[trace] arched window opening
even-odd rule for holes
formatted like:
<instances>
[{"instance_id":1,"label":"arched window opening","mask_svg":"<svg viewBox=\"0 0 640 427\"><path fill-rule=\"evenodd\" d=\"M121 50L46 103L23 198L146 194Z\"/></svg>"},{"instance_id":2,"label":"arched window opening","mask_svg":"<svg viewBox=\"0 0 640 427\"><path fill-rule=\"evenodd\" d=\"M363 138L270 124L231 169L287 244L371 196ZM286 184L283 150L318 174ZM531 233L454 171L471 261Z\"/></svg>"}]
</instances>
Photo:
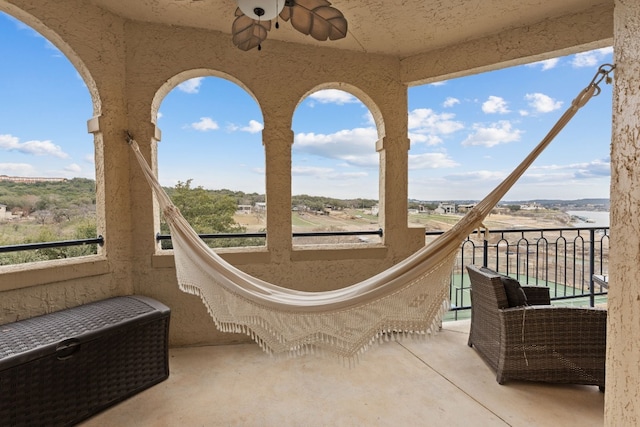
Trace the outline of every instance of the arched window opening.
<instances>
[{"instance_id":1,"label":"arched window opening","mask_svg":"<svg viewBox=\"0 0 640 427\"><path fill-rule=\"evenodd\" d=\"M362 232L379 230L378 214L379 208L379 177L380 159L376 149L378 132L371 112L359 98L345 91L334 89L323 89L310 94L298 105L293 119L294 141L292 149L292 228L294 245L381 243L381 236L373 234L339 235L343 232ZM330 236L295 236L300 233L337 233Z\"/></svg>"},{"instance_id":2,"label":"arched window opening","mask_svg":"<svg viewBox=\"0 0 640 427\"><path fill-rule=\"evenodd\" d=\"M0 181L0 246L9 246L96 238L96 174L93 138L87 131L87 119L93 116L93 105L89 91L76 69L63 53L48 40L30 27L5 13L0 12L0 56L3 64L0 68ZM6 265L83 256L98 253L97 244L14 251L0 254L0 265Z\"/></svg>"},{"instance_id":3,"label":"arched window opening","mask_svg":"<svg viewBox=\"0 0 640 427\"><path fill-rule=\"evenodd\" d=\"M228 238L206 238L207 244L211 247L265 246L265 238L242 236L248 233L266 233L265 174L265 159L262 137L263 124L261 111L254 99L239 85L220 77L196 77L184 81L167 94L160 106L157 122L162 131L162 138L158 146L158 176L173 202L199 234L216 235L233 233L239 236ZM162 219L160 232L165 236L169 233L168 227ZM162 241L162 248L170 248L170 241Z\"/></svg>"},{"instance_id":4,"label":"arched window opening","mask_svg":"<svg viewBox=\"0 0 640 427\"><path fill-rule=\"evenodd\" d=\"M546 135L578 94L591 80L601 64L612 62L612 48L603 48L576 54L410 88L408 125L411 148L409 152L409 226L425 226L427 231L447 230L467 211L499 184ZM484 224L491 229L565 226L571 223L570 210L609 210L611 115L612 101L609 91L602 94L580 110L507 194Z\"/></svg>"}]
</instances>

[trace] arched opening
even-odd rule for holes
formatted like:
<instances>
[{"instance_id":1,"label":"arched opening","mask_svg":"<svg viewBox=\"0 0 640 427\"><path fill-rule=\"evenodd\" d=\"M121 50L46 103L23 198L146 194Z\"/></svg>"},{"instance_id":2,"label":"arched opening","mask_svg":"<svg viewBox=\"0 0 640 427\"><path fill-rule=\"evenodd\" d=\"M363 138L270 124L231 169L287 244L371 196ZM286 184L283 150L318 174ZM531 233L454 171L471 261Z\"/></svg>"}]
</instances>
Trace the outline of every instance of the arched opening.
<instances>
[{"instance_id":1,"label":"arched opening","mask_svg":"<svg viewBox=\"0 0 640 427\"><path fill-rule=\"evenodd\" d=\"M380 236L368 234L356 235L339 235L343 232L358 232L375 231L381 228L378 221L379 203L380 157L376 150L376 143L383 135L381 115L375 105L363 94L351 87L347 92L342 84L339 90L330 84L312 90L299 104L293 117L294 142L292 149L292 228L294 245L327 244L354 244L380 243ZM336 232L336 235L295 237L299 233L316 233L320 234Z\"/></svg>"},{"instance_id":2,"label":"arched opening","mask_svg":"<svg viewBox=\"0 0 640 427\"><path fill-rule=\"evenodd\" d=\"M3 59L0 83L0 147L2 160L0 166L0 246L97 238L98 206L102 205L96 196L96 164L93 137L87 133L86 120L99 112L99 103L93 82L81 62L77 60L70 48L54 34L25 13L20 20L0 11L0 55ZM0 265L68 258L95 254L100 249L96 244L14 251L0 254Z\"/></svg>"},{"instance_id":3,"label":"arched opening","mask_svg":"<svg viewBox=\"0 0 640 427\"><path fill-rule=\"evenodd\" d=\"M254 98L239 84L233 82L229 76L218 76L208 70L196 70L177 76L162 89L168 91L164 97L156 96L160 101L152 119L162 130L162 138L158 146L158 177L162 185L167 189L172 201L198 233L209 235L234 233L239 237L225 238L212 237L205 240L212 247L264 246L265 237L244 237L244 233L264 233L266 229L265 178L265 156L262 144L262 133L263 123L261 111ZM161 236L169 233L168 227L161 222ZM162 247L167 249L171 245L167 239Z\"/></svg>"}]
</instances>

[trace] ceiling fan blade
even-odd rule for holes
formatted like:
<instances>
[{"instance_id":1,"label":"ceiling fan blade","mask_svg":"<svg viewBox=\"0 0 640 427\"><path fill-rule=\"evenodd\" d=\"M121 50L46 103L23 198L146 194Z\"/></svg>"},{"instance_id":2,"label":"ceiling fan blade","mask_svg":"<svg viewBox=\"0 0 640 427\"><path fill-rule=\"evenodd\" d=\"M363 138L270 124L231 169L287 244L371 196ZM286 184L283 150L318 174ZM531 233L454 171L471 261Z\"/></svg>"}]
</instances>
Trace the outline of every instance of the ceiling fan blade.
<instances>
[{"instance_id":1,"label":"ceiling fan blade","mask_svg":"<svg viewBox=\"0 0 640 427\"><path fill-rule=\"evenodd\" d=\"M348 29L348 25L344 16L338 9L331 7L331 3L326 0L296 0L288 2L279 16L286 21L291 20L291 23L295 29L320 41L340 39L346 37ZM288 3L293 3L290 7Z\"/></svg>"},{"instance_id":2,"label":"ceiling fan blade","mask_svg":"<svg viewBox=\"0 0 640 427\"><path fill-rule=\"evenodd\" d=\"M258 46L267 38L268 32L271 28L271 21L257 21L250 18L243 14L238 7L235 13L236 17L232 26L233 44L242 50L247 51Z\"/></svg>"},{"instance_id":3,"label":"ceiling fan blade","mask_svg":"<svg viewBox=\"0 0 640 427\"><path fill-rule=\"evenodd\" d=\"M293 1L285 1L285 6L281 12L280 11L279 17L285 21L289 21L291 17L292 9L295 4Z\"/></svg>"}]
</instances>

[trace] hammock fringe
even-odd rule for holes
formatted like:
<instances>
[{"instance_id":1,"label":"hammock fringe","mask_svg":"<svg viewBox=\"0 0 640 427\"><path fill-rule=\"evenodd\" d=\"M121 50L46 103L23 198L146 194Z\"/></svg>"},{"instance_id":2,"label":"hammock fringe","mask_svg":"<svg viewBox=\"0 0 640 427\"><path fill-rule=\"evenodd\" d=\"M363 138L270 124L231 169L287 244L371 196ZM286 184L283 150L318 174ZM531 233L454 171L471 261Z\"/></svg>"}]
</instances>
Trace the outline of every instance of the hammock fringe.
<instances>
[{"instance_id":1,"label":"hammock fringe","mask_svg":"<svg viewBox=\"0 0 640 427\"><path fill-rule=\"evenodd\" d=\"M316 332L308 336L303 340L294 344L287 344L288 340L284 336L273 329L272 325L259 316L252 316L240 321L221 321L216 314L217 310L202 293L199 287L189 284L181 283L179 286L182 291L199 297L213 320L216 328L223 332L243 334L249 336L263 351L271 356L277 356L281 355L291 358L308 355L316 355L324 357L338 353L344 364L352 367L358 364L361 357L371 348L387 342L399 342L409 339L414 340L427 338L439 331L444 317L451 306L447 298L443 299L431 321L425 323L423 328L416 321L408 324L401 322L395 323L391 321L371 332L369 337L362 340L362 344L355 348L335 336L322 332ZM282 346L289 346L284 350L271 346L269 342L276 342ZM264 331L267 331L271 339L263 339ZM340 351L330 351L331 347Z\"/></svg>"}]
</instances>

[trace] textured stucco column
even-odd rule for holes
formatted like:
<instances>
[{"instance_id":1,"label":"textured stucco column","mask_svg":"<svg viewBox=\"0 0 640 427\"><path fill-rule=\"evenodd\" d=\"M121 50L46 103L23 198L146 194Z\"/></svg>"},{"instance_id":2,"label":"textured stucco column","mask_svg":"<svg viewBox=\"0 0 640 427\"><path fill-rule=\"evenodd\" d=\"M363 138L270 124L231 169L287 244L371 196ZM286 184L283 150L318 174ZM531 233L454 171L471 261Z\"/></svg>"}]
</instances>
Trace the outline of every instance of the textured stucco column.
<instances>
[{"instance_id":1,"label":"textured stucco column","mask_svg":"<svg viewBox=\"0 0 640 427\"><path fill-rule=\"evenodd\" d=\"M265 151L267 220L267 245L271 255L272 262L281 263L289 260L292 248L291 195L291 147L293 143L293 133L287 121L278 121L268 120L265 116L265 126L262 132Z\"/></svg>"},{"instance_id":2,"label":"textured stucco column","mask_svg":"<svg viewBox=\"0 0 640 427\"><path fill-rule=\"evenodd\" d=\"M151 258L150 254L154 254L159 245L156 241L155 236L156 231L160 229L160 215L158 215L159 208L157 202L152 193L140 166L136 160L132 151L128 146L130 157L129 170L131 198L130 211L132 228L130 234L132 248L133 270L147 269L151 264ZM133 120L130 130L140 148L141 152L154 172L158 177L157 156L158 144L161 138L161 132L156 125L143 119L142 114L136 114L141 116L139 120Z\"/></svg>"},{"instance_id":3,"label":"textured stucco column","mask_svg":"<svg viewBox=\"0 0 640 427\"><path fill-rule=\"evenodd\" d=\"M636 0L616 0L614 18L615 84L613 104L611 202L611 244L609 270L610 284L608 303L608 323L605 407L605 426L640 426L640 3Z\"/></svg>"},{"instance_id":4,"label":"textured stucco column","mask_svg":"<svg viewBox=\"0 0 640 427\"><path fill-rule=\"evenodd\" d=\"M380 190L379 194L380 208L380 223L383 228L385 246L393 248L401 248L408 239L406 234L408 229L407 209L408 203L407 197L408 185L408 159L409 139L405 136L398 136L394 138L390 136L386 136L378 141L376 149L380 152L380 175L379 182ZM404 253L401 257L407 256Z\"/></svg>"}]
</instances>

